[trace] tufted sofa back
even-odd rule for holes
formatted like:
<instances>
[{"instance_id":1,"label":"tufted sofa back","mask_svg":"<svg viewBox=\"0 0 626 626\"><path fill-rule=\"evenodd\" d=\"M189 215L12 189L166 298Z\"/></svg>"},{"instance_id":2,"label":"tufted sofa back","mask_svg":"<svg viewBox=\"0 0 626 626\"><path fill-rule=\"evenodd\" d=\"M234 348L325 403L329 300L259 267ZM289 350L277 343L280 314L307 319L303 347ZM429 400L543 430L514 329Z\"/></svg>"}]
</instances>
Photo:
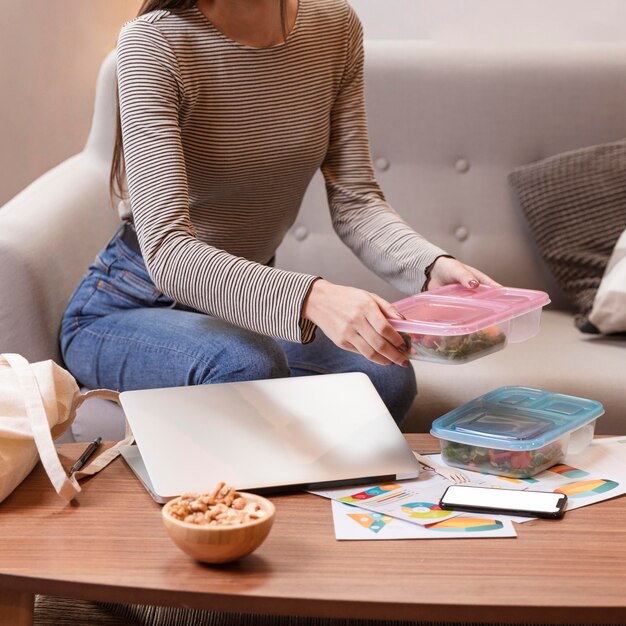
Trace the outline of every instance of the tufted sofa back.
<instances>
[{"instance_id":1,"label":"tufted sofa back","mask_svg":"<svg viewBox=\"0 0 626 626\"><path fill-rule=\"evenodd\" d=\"M567 150L626 137L626 44L568 45L559 47L467 49L414 41L370 41L366 43L366 94L372 154L379 182L392 206L419 232L460 259L487 272L504 284L547 290L559 308L566 302L545 270L535 250L522 215L511 198L506 178L512 168ZM391 299L401 295L364 268L332 231L322 178L318 175L309 189L299 217L276 256L280 267L320 274L332 280L373 290Z\"/></svg>"}]
</instances>

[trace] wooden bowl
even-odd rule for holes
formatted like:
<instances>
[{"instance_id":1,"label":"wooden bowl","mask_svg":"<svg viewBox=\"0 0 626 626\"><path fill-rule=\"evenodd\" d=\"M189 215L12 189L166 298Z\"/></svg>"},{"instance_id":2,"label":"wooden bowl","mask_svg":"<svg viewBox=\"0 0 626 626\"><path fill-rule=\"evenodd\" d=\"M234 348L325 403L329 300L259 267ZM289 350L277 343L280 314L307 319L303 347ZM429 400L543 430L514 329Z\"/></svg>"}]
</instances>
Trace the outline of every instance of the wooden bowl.
<instances>
[{"instance_id":1,"label":"wooden bowl","mask_svg":"<svg viewBox=\"0 0 626 626\"><path fill-rule=\"evenodd\" d=\"M169 512L169 508L181 499L177 497L165 504L162 510L162 516L165 527L175 544L188 555L199 561L212 564L231 562L250 554L260 546L269 534L274 521L275 507L269 500L254 494L239 492L247 500L256 502L266 513L265 517L241 525L225 526L206 526L182 521L172 516Z\"/></svg>"}]
</instances>

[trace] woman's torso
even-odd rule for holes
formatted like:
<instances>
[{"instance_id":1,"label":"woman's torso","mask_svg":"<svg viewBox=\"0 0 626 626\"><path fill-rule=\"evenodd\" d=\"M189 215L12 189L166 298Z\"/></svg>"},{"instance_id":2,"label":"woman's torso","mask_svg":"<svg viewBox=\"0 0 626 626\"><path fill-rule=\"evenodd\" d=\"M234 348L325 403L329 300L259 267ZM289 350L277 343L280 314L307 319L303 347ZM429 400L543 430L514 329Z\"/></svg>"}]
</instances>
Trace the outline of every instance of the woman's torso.
<instances>
[{"instance_id":1,"label":"woman's torso","mask_svg":"<svg viewBox=\"0 0 626 626\"><path fill-rule=\"evenodd\" d=\"M161 32L175 58L179 91L179 125L188 187L190 216L199 239L235 255L264 263L270 259L296 217L306 188L325 157L329 141L331 110L345 70L348 47L349 7L341 0L300 0L297 20L285 43L268 48L252 48L231 40L217 30L196 6L177 15L166 11L152 12L137 19L150 21ZM146 163L155 155L146 155Z\"/></svg>"}]
</instances>

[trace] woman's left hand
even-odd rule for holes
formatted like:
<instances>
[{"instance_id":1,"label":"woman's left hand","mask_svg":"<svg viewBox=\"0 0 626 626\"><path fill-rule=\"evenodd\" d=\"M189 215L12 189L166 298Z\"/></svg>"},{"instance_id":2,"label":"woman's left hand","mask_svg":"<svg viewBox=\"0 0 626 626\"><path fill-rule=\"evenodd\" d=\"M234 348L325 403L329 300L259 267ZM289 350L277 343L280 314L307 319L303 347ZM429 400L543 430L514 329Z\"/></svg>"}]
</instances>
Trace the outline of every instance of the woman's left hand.
<instances>
[{"instance_id":1,"label":"woman's left hand","mask_svg":"<svg viewBox=\"0 0 626 626\"><path fill-rule=\"evenodd\" d=\"M454 284L458 283L468 288L476 288L481 284L492 286L502 286L482 272L455 259L447 257L439 257L435 262L430 272L430 280L428 284L428 290L450 284Z\"/></svg>"}]
</instances>

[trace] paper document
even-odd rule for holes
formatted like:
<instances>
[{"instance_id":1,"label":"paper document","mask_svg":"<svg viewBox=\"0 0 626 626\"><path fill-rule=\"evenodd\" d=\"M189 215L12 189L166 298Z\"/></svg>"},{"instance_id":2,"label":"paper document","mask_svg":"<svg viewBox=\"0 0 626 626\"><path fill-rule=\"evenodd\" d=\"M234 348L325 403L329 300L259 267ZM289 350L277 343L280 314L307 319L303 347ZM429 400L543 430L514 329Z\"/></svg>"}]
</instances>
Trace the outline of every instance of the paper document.
<instances>
[{"instance_id":1,"label":"paper document","mask_svg":"<svg viewBox=\"0 0 626 626\"><path fill-rule=\"evenodd\" d=\"M310 492L333 500L332 507L337 539L392 539L456 537L516 536L511 522L521 523L536 519L530 517L467 513L441 510L438 503L445 490L451 483L426 467L418 479L385 484L378 484ZM530 478L512 478L463 470L473 485L493 488L560 492L568 496L567 511L597 503L626 493L626 436L596 440L577 456L569 455L564 462ZM427 455L435 463L444 464L441 455ZM476 518L488 521L484 524L476 522Z\"/></svg>"},{"instance_id":2,"label":"paper document","mask_svg":"<svg viewBox=\"0 0 626 626\"><path fill-rule=\"evenodd\" d=\"M450 483L431 471L423 471L418 479L385 484L377 484L357 487L337 488L327 490L311 491L311 493L346 504L354 505L379 514L393 517L414 524L423 526L438 521L442 521L457 516L459 512L441 510L438 504L442 494Z\"/></svg>"},{"instance_id":3,"label":"paper document","mask_svg":"<svg viewBox=\"0 0 626 626\"><path fill-rule=\"evenodd\" d=\"M405 539L434 539L498 537L516 537L516 532L511 521L506 519L500 520L488 515L463 514L424 526L419 525L332 500L331 502L336 538L340 540L382 540Z\"/></svg>"}]
</instances>

